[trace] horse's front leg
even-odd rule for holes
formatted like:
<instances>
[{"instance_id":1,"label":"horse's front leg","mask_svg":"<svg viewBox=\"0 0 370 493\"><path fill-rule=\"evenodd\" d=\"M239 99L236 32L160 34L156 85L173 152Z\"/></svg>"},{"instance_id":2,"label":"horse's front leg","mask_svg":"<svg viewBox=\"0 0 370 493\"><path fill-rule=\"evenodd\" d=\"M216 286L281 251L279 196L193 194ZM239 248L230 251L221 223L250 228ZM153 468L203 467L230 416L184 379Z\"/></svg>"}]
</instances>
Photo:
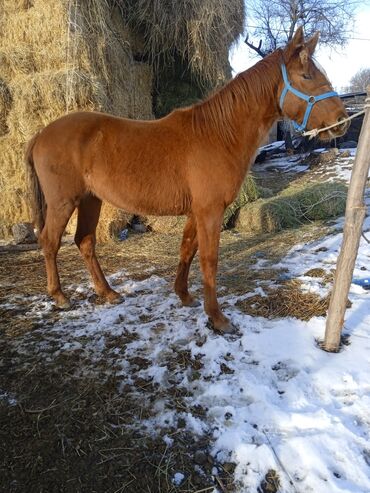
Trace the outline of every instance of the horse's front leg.
<instances>
[{"instance_id":1,"label":"horse's front leg","mask_svg":"<svg viewBox=\"0 0 370 493\"><path fill-rule=\"evenodd\" d=\"M216 285L216 280L220 234L223 218L224 208L217 211L213 208L196 215L199 247L200 262L203 275L204 289L204 308L215 330L220 332L227 333L233 332L234 328L228 319L222 314L217 300Z\"/></svg>"},{"instance_id":2,"label":"horse's front leg","mask_svg":"<svg viewBox=\"0 0 370 493\"><path fill-rule=\"evenodd\" d=\"M190 295L188 289L188 279L191 263L197 251L198 245L196 226L196 222L194 216L189 216L186 224L184 230L182 242L180 250L180 256L175 283L175 291L184 306L196 306L200 304Z\"/></svg>"}]
</instances>

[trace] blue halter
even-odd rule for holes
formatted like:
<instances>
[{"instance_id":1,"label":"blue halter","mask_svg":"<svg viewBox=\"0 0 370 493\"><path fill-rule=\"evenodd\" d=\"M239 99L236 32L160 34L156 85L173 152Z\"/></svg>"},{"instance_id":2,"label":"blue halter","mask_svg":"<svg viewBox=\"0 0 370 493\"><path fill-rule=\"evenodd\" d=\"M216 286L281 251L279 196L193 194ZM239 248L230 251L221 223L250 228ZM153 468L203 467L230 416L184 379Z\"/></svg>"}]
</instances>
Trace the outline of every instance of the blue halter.
<instances>
[{"instance_id":1,"label":"blue halter","mask_svg":"<svg viewBox=\"0 0 370 493\"><path fill-rule=\"evenodd\" d=\"M280 99L280 105L281 111L283 108L284 100L289 90L291 92L299 98L307 102L307 105L303 120L301 124L299 124L295 121L293 121L293 125L296 131L302 132L306 129L307 123L311 113L313 107L315 103L328 98L338 96L337 92L331 91L315 96L309 96L292 87L289 81L285 64L282 64L281 67L282 74L285 85L281 94Z\"/></svg>"}]
</instances>

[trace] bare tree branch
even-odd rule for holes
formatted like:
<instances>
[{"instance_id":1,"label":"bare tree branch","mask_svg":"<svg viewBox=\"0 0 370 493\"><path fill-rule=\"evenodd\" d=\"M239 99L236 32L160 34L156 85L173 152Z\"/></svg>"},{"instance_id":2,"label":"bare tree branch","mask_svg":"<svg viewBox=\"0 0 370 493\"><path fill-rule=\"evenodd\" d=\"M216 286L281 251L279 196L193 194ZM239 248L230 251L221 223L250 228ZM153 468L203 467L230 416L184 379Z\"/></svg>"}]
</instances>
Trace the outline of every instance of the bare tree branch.
<instances>
[{"instance_id":1,"label":"bare tree branch","mask_svg":"<svg viewBox=\"0 0 370 493\"><path fill-rule=\"evenodd\" d=\"M250 10L257 27L249 29L246 41L247 46L259 56L263 57L278 47L286 44L292 37L298 25L302 25L307 36L312 36L318 29L321 33L321 43L332 47L345 45L348 39L348 32L352 27L355 10L359 4L359 0L253 0ZM249 35L262 40L258 46L249 41Z\"/></svg>"},{"instance_id":2,"label":"bare tree branch","mask_svg":"<svg viewBox=\"0 0 370 493\"><path fill-rule=\"evenodd\" d=\"M248 41L248 36L249 38L248 34L244 42L246 43L248 47L255 51L261 58L263 58L269 53L267 53L262 50L261 51L262 42L262 38L259 42L258 46L254 45Z\"/></svg>"}]
</instances>

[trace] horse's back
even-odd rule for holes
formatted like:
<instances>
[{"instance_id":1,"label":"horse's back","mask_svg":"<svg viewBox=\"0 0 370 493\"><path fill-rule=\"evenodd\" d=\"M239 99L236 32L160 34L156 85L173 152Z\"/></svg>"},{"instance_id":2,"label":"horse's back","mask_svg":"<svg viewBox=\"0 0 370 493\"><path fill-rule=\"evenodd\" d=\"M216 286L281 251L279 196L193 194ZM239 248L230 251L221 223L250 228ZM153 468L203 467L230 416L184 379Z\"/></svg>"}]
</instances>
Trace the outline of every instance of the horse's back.
<instances>
[{"instance_id":1,"label":"horse's back","mask_svg":"<svg viewBox=\"0 0 370 493\"><path fill-rule=\"evenodd\" d=\"M190 199L186 181L187 156L189 152L188 143L181 120L174 118L149 121L124 119L102 113L88 112L75 112L62 117L50 124L41 131L34 149L35 166L44 188L48 187L68 190L78 197L88 192L119 207L133 212L159 214L180 214L188 212Z\"/></svg>"}]
</instances>

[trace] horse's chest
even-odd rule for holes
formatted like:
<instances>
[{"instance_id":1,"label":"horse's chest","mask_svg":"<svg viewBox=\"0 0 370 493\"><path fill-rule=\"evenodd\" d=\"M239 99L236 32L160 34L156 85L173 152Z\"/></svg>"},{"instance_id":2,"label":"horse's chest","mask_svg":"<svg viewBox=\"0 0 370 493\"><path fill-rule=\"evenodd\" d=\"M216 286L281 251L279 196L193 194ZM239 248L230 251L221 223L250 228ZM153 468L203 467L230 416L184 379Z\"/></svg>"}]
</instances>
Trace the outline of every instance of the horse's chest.
<instances>
[{"instance_id":1,"label":"horse's chest","mask_svg":"<svg viewBox=\"0 0 370 493\"><path fill-rule=\"evenodd\" d=\"M224 198L226 206L227 206L235 200L240 190L242 184L245 178L244 173L233 173L224 183Z\"/></svg>"}]
</instances>

